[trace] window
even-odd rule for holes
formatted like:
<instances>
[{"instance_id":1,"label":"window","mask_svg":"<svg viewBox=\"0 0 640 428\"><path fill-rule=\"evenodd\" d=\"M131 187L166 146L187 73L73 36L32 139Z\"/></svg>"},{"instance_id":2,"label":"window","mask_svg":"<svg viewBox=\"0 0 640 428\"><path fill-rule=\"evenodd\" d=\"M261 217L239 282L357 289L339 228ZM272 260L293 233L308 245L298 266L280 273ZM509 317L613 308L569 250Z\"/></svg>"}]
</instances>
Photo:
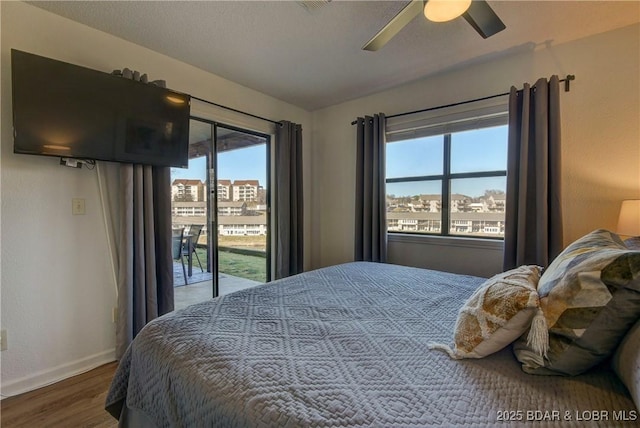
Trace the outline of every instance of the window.
<instances>
[{"instance_id":1,"label":"window","mask_svg":"<svg viewBox=\"0 0 640 428\"><path fill-rule=\"evenodd\" d=\"M507 142L507 115L505 106L493 106L480 115L477 111L455 116L424 120L417 126L414 120L410 126L406 123L388 125L386 154L387 230L393 233L403 233L494 238L503 239L504 233L506 186Z\"/></svg>"}]
</instances>

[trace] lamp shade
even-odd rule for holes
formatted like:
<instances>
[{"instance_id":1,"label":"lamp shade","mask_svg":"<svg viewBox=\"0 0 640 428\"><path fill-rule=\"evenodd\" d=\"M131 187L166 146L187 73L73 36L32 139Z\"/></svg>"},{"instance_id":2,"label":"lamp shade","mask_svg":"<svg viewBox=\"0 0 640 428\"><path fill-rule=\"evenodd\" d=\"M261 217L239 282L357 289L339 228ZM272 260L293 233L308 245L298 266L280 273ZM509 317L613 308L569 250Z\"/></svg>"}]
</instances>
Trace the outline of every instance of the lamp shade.
<instances>
[{"instance_id":1,"label":"lamp shade","mask_svg":"<svg viewBox=\"0 0 640 428\"><path fill-rule=\"evenodd\" d=\"M640 199L636 200L625 200L622 202L616 231L619 235L630 236L640 236Z\"/></svg>"},{"instance_id":2,"label":"lamp shade","mask_svg":"<svg viewBox=\"0 0 640 428\"><path fill-rule=\"evenodd\" d=\"M427 19L434 22L445 22L456 18L463 14L471 6L471 0L428 0L424 7L424 14Z\"/></svg>"}]
</instances>

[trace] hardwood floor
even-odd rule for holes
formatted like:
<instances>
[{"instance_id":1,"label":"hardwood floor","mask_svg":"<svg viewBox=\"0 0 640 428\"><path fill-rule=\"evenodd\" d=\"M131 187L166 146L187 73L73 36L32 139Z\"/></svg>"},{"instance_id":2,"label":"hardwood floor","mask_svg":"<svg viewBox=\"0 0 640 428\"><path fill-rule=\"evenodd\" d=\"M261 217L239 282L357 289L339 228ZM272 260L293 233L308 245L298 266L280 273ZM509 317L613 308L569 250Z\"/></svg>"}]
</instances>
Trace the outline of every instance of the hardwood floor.
<instances>
[{"instance_id":1,"label":"hardwood floor","mask_svg":"<svg viewBox=\"0 0 640 428\"><path fill-rule=\"evenodd\" d=\"M0 424L1 428L24 427L83 427L106 427L113 428L117 427L117 421L103 409L108 388L118 363L114 362L102 366L88 372L59 382L40 389L5 399L0 402Z\"/></svg>"}]
</instances>

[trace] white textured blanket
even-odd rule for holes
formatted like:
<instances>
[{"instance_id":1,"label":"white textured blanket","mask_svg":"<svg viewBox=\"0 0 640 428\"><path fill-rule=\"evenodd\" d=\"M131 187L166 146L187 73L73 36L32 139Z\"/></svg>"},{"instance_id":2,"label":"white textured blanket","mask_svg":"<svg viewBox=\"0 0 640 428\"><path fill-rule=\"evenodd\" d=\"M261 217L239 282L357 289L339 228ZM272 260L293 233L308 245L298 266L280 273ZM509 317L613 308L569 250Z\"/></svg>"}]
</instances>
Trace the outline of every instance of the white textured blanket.
<instances>
[{"instance_id":1,"label":"white textured blanket","mask_svg":"<svg viewBox=\"0 0 640 428\"><path fill-rule=\"evenodd\" d=\"M509 348L483 359L455 361L443 353L427 349L428 341L451 342L458 309L483 279L413 268L361 262L325 268L228 295L163 316L147 325L132 344L120 364L107 399L107 408L116 416L125 398L128 407L142 412L159 427L264 427L357 426L396 427L515 425L528 422L540 426L617 425L612 421L584 422L590 411L625 412L636 410L623 385L611 371L603 370L572 378L534 376L523 373Z\"/></svg>"}]
</instances>

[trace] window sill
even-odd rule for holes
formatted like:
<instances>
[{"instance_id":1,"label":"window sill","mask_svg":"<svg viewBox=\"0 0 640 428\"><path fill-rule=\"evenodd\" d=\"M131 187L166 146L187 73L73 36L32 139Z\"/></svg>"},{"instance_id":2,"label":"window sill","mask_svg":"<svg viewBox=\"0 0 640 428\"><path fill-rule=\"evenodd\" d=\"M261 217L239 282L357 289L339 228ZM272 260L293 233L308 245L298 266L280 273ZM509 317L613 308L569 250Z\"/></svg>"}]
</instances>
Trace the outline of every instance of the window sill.
<instances>
[{"instance_id":1,"label":"window sill","mask_svg":"<svg viewBox=\"0 0 640 428\"><path fill-rule=\"evenodd\" d=\"M480 249L498 251L503 251L504 245L504 241L500 240L477 238L458 237L446 236L436 236L426 235L408 234L388 233L388 242L397 243L407 243L425 245L451 247L460 247L476 249Z\"/></svg>"}]
</instances>

